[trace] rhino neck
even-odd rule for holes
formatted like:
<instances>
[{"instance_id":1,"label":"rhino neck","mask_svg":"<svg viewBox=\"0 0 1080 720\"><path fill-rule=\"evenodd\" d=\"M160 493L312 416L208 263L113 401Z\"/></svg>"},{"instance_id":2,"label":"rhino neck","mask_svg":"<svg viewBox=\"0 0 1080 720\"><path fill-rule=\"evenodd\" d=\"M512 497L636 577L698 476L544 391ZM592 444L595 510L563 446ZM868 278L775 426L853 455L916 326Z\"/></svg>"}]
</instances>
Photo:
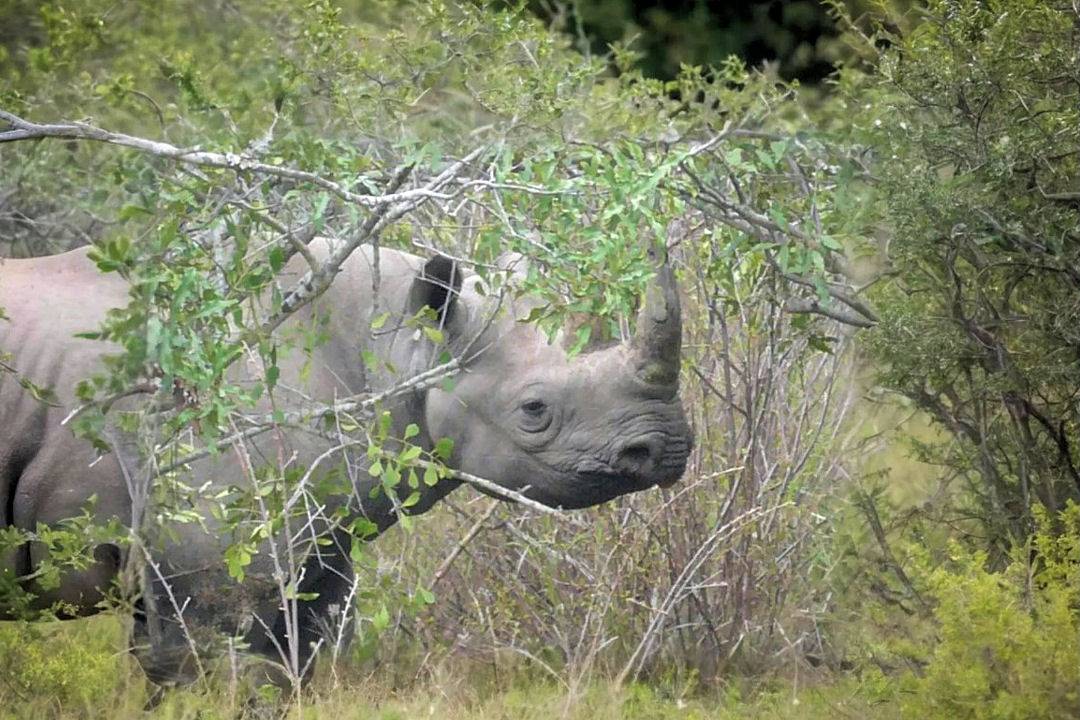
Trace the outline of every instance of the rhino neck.
<instances>
[{"instance_id":1,"label":"rhino neck","mask_svg":"<svg viewBox=\"0 0 1080 720\"><path fill-rule=\"evenodd\" d=\"M364 245L350 256L329 288L296 318L299 324L325 323L327 340L312 351L308 386L311 397L340 398L383 392L437 364L441 348L434 345L412 327L403 322L409 313L406 307L410 288L423 263L420 257L383 247L379 254L377 278L373 270L375 260L372 247ZM420 501L403 510L383 492L370 498L370 491L380 483L368 474L366 457L360 452L350 465L354 470L352 499L349 504L354 515L365 517L375 523L379 535L398 521L400 513L416 516L425 512L461 484L455 480L442 480L432 488L420 483ZM393 426L389 437L404 437L406 426L417 423L423 432L414 441L430 452L435 443L428 435L425 419L425 397L419 393L409 393L383 408L392 413ZM330 253L329 244L321 241L312 245L313 251L320 259ZM365 350L380 360L375 368L366 367L362 357ZM399 500L404 501L413 490L403 481L398 490ZM293 258L295 272L302 273L306 269L300 258ZM376 330L372 328L373 319L387 313ZM297 373L304 358L297 353ZM465 335L447 329L447 336ZM469 313L463 311L461 317L462 323Z\"/></svg>"},{"instance_id":2,"label":"rhino neck","mask_svg":"<svg viewBox=\"0 0 1080 720\"><path fill-rule=\"evenodd\" d=\"M448 479L440 480L433 488L421 484L419 501L408 508L400 509L400 501L405 500L412 491L406 486L398 489L398 503L393 502L382 490L374 497L370 496L371 490L378 485L378 480L369 477L355 483L356 492L352 517L363 517L374 523L377 529L375 534L370 539L377 537L397 523L401 513L413 517L426 512L461 485L459 481Z\"/></svg>"},{"instance_id":3,"label":"rhino neck","mask_svg":"<svg viewBox=\"0 0 1080 720\"><path fill-rule=\"evenodd\" d=\"M353 507L355 514L365 517L375 523L379 535L398 521L399 513L415 516L425 513L453 491L462 485L461 481L448 478L441 479L433 486L429 486L421 481L416 489L420 493L419 500L404 510L381 490L375 497L371 497L371 490L380 484L379 478L372 478L367 471L369 464L365 456L357 459L353 466L358 468L353 478ZM433 436L426 420L426 407L427 393L414 393L398 399L392 406L388 407L393 419L390 437L403 437L407 424L418 423L421 433L411 441L430 453L434 448L437 437ZM404 501L413 491L404 477L397 489L398 501Z\"/></svg>"}]
</instances>

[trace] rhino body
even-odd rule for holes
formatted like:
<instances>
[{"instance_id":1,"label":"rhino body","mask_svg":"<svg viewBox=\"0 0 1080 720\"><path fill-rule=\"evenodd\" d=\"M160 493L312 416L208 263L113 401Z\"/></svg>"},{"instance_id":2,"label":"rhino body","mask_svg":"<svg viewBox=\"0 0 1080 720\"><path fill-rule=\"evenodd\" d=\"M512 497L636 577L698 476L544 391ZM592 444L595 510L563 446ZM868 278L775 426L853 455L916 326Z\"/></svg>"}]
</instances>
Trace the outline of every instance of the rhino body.
<instances>
[{"instance_id":1,"label":"rhino body","mask_svg":"<svg viewBox=\"0 0 1080 720\"><path fill-rule=\"evenodd\" d=\"M375 274L371 247L353 253L330 288L276 332L284 346L317 326L328 339L308 351L282 352L276 401L292 409L385 389L436 364L441 349L403 322L426 304L440 319L448 348L459 353L467 344L480 350L450 387L406 393L391 404L396 437L412 422L422 431L410 441L429 449L443 436L454 440L451 468L486 478L552 507L579 508L677 479L684 470L692 438L677 397L679 311L672 273L664 266L645 303L634 342L570 357L535 327L518 321L514 307L490 320L493 299L482 291L481 281L442 256L429 260L383 248ZM18 373L56 393L55 406L37 400L9 373L0 373L0 525L30 530L80 514L94 495L93 512L98 520L132 523L132 463L118 448L102 457L61 422L76 405L75 384L100 369L101 356L117 351L107 343L74 336L98 327L107 310L128 304L128 286L119 276L100 274L83 249L48 258L0 261L0 302L11 321L0 321L0 347ZM274 580L275 566L265 548L253 557L241 584L228 577L221 554L233 539L216 527L207 506L198 508L208 522L177 524L147 549L157 567L136 607L136 654L151 680L165 685L192 677L192 647L203 630L243 637L250 652L278 661L290 627ZM399 518L386 494L374 496L363 450L326 453L331 444L315 433L291 430L268 433L252 441L246 454L232 447L193 465L188 483L216 488L244 488L255 463L339 469L353 491L339 500L350 512L368 517L382 533ZM309 545L300 590L318 597L300 605L298 652L302 666L353 587L349 537L331 528L329 545ZM129 551L102 545L91 568L66 574L59 588L44 590L27 583L42 608L61 602L70 617L96 612ZM32 542L0 559L0 573L31 579L42 557ZM460 484L448 478L422 490L420 501L406 512L422 513ZM241 383L264 375L253 360L239 360L233 379ZM283 269L283 285L290 286L307 267L296 257ZM360 357L366 349L381 360L379 368L369 370ZM329 255L329 244L318 239L311 247L320 259ZM372 318L389 310L390 318L374 333Z\"/></svg>"}]
</instances>

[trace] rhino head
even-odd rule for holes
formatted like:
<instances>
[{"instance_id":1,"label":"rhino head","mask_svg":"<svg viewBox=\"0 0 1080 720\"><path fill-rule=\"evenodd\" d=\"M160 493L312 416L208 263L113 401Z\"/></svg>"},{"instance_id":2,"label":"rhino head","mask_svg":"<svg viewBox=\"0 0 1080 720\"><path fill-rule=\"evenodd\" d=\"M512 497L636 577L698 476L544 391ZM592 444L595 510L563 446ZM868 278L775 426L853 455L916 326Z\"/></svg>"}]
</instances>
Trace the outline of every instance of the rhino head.
<instances>
[{"instance_id":1,"label":"rhino head","mask_svg":"<svg viewBox=\"0 0 1080 720\"><path fill-rule=\"evenodd\" d=\"M429 390L426 403L426 424L430 437L452 437L455 447L451 465L553 507L580 508L602 503L623 494L674 483L684 473L693 438L678 397L681 327L680 305L674 274L665 262L648 289L638 319L636 333L630 342L569 356L560 343L551 341L536 325L515 320L516 312L494 323L476 345L483 348L450 390ZM453 302L478 307L484 303L468 280L461 288L461 278L443 262L444 277L433 282L460 291L442 295L444 316L459 335L470 324Z\"/></svg>"}]
</instances>

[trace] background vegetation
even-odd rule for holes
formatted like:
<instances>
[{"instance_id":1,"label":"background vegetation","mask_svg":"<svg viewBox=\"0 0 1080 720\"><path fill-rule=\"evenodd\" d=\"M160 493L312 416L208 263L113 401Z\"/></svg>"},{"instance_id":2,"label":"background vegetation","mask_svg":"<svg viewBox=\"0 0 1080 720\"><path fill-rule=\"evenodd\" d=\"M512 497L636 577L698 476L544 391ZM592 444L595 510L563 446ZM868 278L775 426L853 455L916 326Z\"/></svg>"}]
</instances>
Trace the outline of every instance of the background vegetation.
<instances>
[{"instance_id":1,"label":"background vegetation","mask_svg":"<svg viewBox=\"0 0 1080 720\"><path fill-rule=\"evenodd\" d=\"M534 13L575 38L575 48L582 52L603 55L611 42L632 40L643 55L638 65L647 76L674 79L682 65L720 66L732 54L757 67L769 62L784 79L820 83L832 73L836 62L851 53L841 37L843 30L829 4L811 0L752 0L736 3L701 0L655 0L644 2L625 0L579 0L573 3L556 0L531 0L525 5ZM867 21L869 12L891 12L890 21L904 21L900 13L913 7L911 0L871 2L864 0L842 0L838 5L852 17Z\"/></svg>"},{"instance_id":2,"label":"background vegetation","mask_svg":"<svg viewBox=\"0 0 1080 720\"><path fill-rule=\"evenodd\" d=\"M89 121L96 127L301 168L362 192L383 193L403 166L415 168L403 188L423 187L453 160L482 147L483 166L460 182L489 182L410 209L378 236L387 246L452 252L484 261L513 248L541 263L531 289L551 301L550 327L597 316L576 338L619 334L648 272L641 236L667 238L686 293L683 392L699 440L683 484L557 520L461 492L406 532L395 532L367 548L359 641L342 657L326 657L294 713L351 717L803 717L1066 718L1080 716L1080 490L1077 446L1080 116L1076 7L1065 0L932 0L924 7L834 6L835 16L813 2L765 5L742 27L714 5L637 10L628 2L538 3L537 18L513 8L432 3L98 3L8 3L0 13L0 108L32 122ZM144 345L146 317L209 354L228 336L196 310L166 313L185 277L198 277L203 301L237 302L266 286L272 243L213 276L221 237L255 248L262 238L317 231L346 239L362 233L374 211L316 185L264 173L198 168L98 142L47 140L0 144L0 255L37 255L95 241L106 260L152 292L130 310L127 362L108 383L130 382L158 366L199 390L198 414L175 420L215 428L246 408L198 356ZM16 717L137 715L149 691L129 657L120 620L106 617L73 624L8 624L0 628L0 713ZM226 717L244 708L245 694L221 671L192 689L171 692L157 711L163 717ZM845 63L807 97L780 77L815 77L841 57ZM726 56L751 46L749 59L782 58L780 67L760 72ZM648 32L638 45L606 42L625 39L630 18Z\"/></svg>"}]
</instances>

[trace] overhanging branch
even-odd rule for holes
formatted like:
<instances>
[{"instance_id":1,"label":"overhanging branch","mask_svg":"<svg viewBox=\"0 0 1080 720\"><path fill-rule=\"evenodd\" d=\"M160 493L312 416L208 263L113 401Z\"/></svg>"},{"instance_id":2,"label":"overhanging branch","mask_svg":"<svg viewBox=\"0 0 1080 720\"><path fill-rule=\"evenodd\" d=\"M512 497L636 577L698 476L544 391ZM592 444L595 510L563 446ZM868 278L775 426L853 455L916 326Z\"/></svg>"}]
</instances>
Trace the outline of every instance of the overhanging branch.
<instances>
[{"instance_id":1,"label":"overhanging branch","mask_svg":"<svg viewBox=\"0 0 1080 720\"><path fill-rule=\"evenodd\" d=\"M86 140L132 148L145 153L187 164L243 172L260 173L310 183L332 193L347 202L375 208L402 202L429 199L450 199L457 193L440 193L430 187L419 188L379 195L353 192L341 184L307 171L263 162L252 155L241 153L224 153L201 150L197 148L182 148L168 143L110 131L85 123L76 122L47 124L34 123L0 109L0 119L8 123L12 129L0 132L0 143L43 138Z\"/></svg>"}]
</instances>

